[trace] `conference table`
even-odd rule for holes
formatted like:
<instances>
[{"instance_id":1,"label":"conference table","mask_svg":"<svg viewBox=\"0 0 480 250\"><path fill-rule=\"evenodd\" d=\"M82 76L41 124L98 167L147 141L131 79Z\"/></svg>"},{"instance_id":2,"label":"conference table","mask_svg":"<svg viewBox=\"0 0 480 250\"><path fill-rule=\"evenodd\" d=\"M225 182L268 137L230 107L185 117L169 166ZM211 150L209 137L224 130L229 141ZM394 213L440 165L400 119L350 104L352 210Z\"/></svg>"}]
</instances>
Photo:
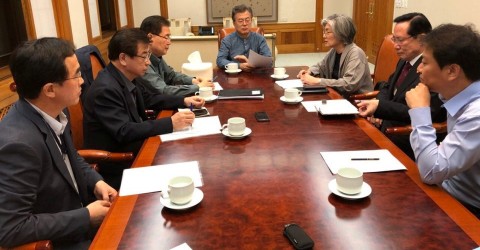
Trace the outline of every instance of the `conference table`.
<instances>
[{"instance_id":1,"label":"conference table","mask_svg":"<svg viewBox=\"0 0 480 250\"><path fill-rule=\"evenodd\" d=\"M301 104L289 105L279 101L284 91L270 76L273 70L265 69L247 73L227 74L221 70L216 70L217 80L224 89L262 88L266 97L260 100L219 100L205 105L211 115L219 116L220 122L224 125L230 117L242 116L253 133L241 140L234 140L218 134L166 142L162 143L158 136L147 138L132 167L139 167L191 161L198 161L203 180L204 199L197 205L185 210L172 210L163 206L160 201L160 192L117 197L91 245L91 249L170 249L186 242L192 249L294 249L282 232L286 224L295 223L302 227L315 243L314 249L472 249L480 245L480 224L478 219L439 187L422 184L415 163L366 120L357 116L342 116L324 117L315 112L307 112ZM327 185L334 177L319 152L325 151L388 149L408 170L364 174L364 179L372 188L372 193L366 198L355 200L346 200L331 193ZM332 89L326 94L303 94L303 100L337 99L342 97ZM270 122L257 122L253 114L258 111L265 111L270 118ZM287 73L292 80L302 67L287 67ZM160 116L169 116L173 111L163 111Z\"/></svg>"}]
</instances>

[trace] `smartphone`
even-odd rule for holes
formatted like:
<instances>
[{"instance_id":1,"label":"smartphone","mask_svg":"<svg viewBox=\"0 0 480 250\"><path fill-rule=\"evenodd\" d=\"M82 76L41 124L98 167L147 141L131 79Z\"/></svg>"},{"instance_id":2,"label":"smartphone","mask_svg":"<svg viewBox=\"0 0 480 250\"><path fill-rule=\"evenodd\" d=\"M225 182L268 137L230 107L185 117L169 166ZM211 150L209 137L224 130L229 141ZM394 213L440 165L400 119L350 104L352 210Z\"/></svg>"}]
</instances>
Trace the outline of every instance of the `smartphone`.
<instances>
[{"instance_id":1,"label":"smartphone","mask_svg":"<svg viewBox=\"0 0 480 250\"><path fill-rule=\"evenodd\" d=\"M255 117L258 122L265 122L270 121L270 120L266 112L255 112Z\"/></svg>"},{"instance_id":2,"label":"smartphone","mask_svg":"<svg viewBox=\"0 0 480 250\"><path fill-rule=\"evenodd\" d=\"M207 109L195 109L191 111L195 114L195 117L202 117L210 115Z\"/></svg>"}]
</instances>

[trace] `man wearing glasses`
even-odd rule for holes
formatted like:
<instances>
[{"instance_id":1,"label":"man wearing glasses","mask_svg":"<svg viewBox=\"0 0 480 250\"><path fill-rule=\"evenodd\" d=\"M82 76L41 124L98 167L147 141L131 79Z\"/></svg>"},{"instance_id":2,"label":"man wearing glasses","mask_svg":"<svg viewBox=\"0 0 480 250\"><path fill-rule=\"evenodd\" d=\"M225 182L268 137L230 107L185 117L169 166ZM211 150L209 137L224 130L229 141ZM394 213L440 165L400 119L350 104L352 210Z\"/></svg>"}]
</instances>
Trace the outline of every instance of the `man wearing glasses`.
<instances>
[{"instance_id":1,"label":"man wearing glasses","mask_svg":"<svg viewBox=\"0 0 480 250\"><path fill-rule=\"evenodd\" d=\"M370 118L383 132L390 127L405 126L410 124L410 117L408 113L408 107L405 100L405 93L409 90L417 86L420 80L417 68L421 62L424 49L422 41L423 37L431 31L432 27L428 19L422 13L408 13L394 19L395 24L392 39L397 54L400 58L397 64L395 72L390 76L388 81L385 85L381 87L377 99L364 101L357 104L359 108L360 115ZM442 122L446 120L446 114L445 109L441 107L442 103L435 92L431 94L431 111L433 122ZM410 144L408 135L388 135L389 139L414 160L414 155Z\"/></svg>"},{"instance_id":2,"label":"man wearing glasses","mask_svg":"<svg viewBox=\"0 0 480 250\"><path fill-rule=\"evenodd\" d=\"M192 111L178 112L172 116L155 120L148 120L145 113L145 109L151 109L158 111L165 109L173 110L183 107L202 107L204 103L203 98L197 96L189 97L172 96L153 93L145 88L142 77L150 64L150 40L144 32L137 28L119 30L111 39L108 48L108 55L111 63L100 72L85 96L84 109L84 142L86 147L96 149L119 152L133 152L136 156L145 138L188 128L193 123L194 115ZM100 168L100 173L111 186L119 188L121 180L123 169L130 167L131 163L115 164L101 163Z\"/></svg>"},{"instance_id":3,"label":"man wearing glasses","mask_svg":"<svg viewBox=\"0 0 480 250\"><path fill-rule=\"evenodd\" d=\"M238 63L241 70L244 71L250 71L254 68L248 62L249 51L252 50L261 55L271 57L271 52L263 35L250 31L253 14L252 8L242 4L234 7L232 10L232 18L234 25L236 31L224 38L221 43L217 58L217 66L223 69L229 63Z\"/></svg>"},{"instance_id":4,"label":"man wearing glasses","mask_svg":"<svg viewBox=\"0 0 480 250\"><path fill-rule=\"evenodd\" d=\"M161 57L167 54L171 42L170 33L170 22L162 16L154 15L156 16L150 16L144 19L140 27L148 36L151 42L150 47L152 54L150 57L150 64L143 78L147 87L154 92L164 94L184 96L192 95L199 90L200 87L214 87L210 79L193 78L184 74L177 72L165 62L165 60Z\"/></svg>"}]
</instances>

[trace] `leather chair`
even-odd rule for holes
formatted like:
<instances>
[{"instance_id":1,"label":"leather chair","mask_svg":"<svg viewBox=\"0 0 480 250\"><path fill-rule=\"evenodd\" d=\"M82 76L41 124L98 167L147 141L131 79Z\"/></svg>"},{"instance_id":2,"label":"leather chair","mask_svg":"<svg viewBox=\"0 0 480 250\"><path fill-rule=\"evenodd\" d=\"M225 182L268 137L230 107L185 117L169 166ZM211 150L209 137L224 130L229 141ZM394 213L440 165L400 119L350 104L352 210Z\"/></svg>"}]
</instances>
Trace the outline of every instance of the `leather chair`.
<instances>
[{"instance_id":1,"label":"leather chair","mask_svg":"<svg viewBox=\"0 0 480 250\"><path fill-rule=\"evenodd\" d=\"M221 41L228 35L234 32L235 32L235 28L223 28L218 31L218 47L219 49L221 45ZM264 31L263 28L259 27L251 27L250 30L251 32L255 32L260 34L263 35L264 35Z\"/></svg>"},{"instance_id":2,"label":"leather chair","mask_svg":"<svg viewBox=\"0 0 480 250\"><path fill-rule=\"evenodd\" d=\"M0 250L52 250L53 248L51 241L47 240L41 240L43 241L38 241L21 245L16 247L8 248L6 248L0 247Z\"/></svg>"}]
</instances>

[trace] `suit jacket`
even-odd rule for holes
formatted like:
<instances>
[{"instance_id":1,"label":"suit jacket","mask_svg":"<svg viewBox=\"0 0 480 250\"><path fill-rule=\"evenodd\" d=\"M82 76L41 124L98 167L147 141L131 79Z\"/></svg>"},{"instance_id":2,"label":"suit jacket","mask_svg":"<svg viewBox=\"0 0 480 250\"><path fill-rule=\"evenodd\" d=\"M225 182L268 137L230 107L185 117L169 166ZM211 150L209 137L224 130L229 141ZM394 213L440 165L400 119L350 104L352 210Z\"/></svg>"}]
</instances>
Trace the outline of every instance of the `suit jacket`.
<instances>
[{"instance_id":1,"label":"suit jacket","mask_svg":"<svg viewBox=\"0 0 480 250\"><path fill-rule=\"evenodd\" d=\"M80 193L77 193L64 161L53 136L46 123L38 112L26 100L20 99L0 123L0 182L0 236L0 246L7 247L22 244L29 242L48 239L52 240L55 247L76 245L89 240L91 234L89 213L85 206L94 201L93 192L95 184L102 179L100 175L91 169L89 165L78 155L71 138L70 125L67 125L64 131L66 148L78 187Z\"/></svg>"},{"instance_id":2,"label":"suit jacket","mask_svg":"<svg viewBox=\"0 0 480 250\"><path fill-rule=\"evenodd\" d=\"M94 83L86 94L84 105L84 142L86 147L96 149L119 152L132 152L136 154L139 150L144 140L151 136L173 132L173 127L171 117L154 120L148 120L145 114L145 109L153 109L157 111L164 109L176 109L180 107L184 107L184 98L179 96L170 96L153 93L146 89L143 84L141 77L135 80L137 92L136 97L136 103L129 91L126 84L128 80L117 70L113 64L110 64L99 73Z\"/></svg>"},{"instance_id":3,"label":"suit jacket","mask_svg":"<svg viewBox=\"0 0 480 250\"><path fill-rule=\"evenodd\" d=\"M327 86L332 87L346 98L352 94L363 93L368 92L373 90L373 85L367 58L363 50L355 44L353 43L346 46L340 58L340 62L338 75L339 79L333 79L333 72L336 50L331 48L322 61L310 67L310 72L317 77L323 78L321 86Z\"/></svg>"},{"instance_id":4,"label":"suit jacket","mask_svg":"<svg viewBox=\"0 0 480 250\"><path fill-rule=\"evenodd\" d=\"M80 64L80 68L83 80L84 80L84 84L82 84L82 90L81 97L82 103L85 98L85 94L93 83L93 77L92 66L90 56L92 54L98 58L102 66L105 67L105 63L100 52L96 46L92 45L87 45L83 47L76 50L75 53Z\"/></svg>"},{"instance_id":5,"label":"suit jacket","mask_svg":"<svg viewBox=\"0 0 480 250\"><path fill-rule=\"evenodd\" d=\"M381 130L383 132L390 127L403 126L410 125L411 121L408 112L409 108L406 102L405 97L406 92L417 86L420 81L419 75L417 72L417 68L421 62L422 58L421 56L410 70L404 80L395 93L396 82L405 64L405 60L399 60L397 64L395 72L390 76L388 82L381 88L377 98L379 102L377 109L374 114L374 117L383 119ZM442 107L443 103L439 98L437 93L431 92L431 102L430 100L432 120L434 122L442 122L446 120L446 110ZM415 158L409 141L409 135L388 135L389 139L391 140L408 155L413 159ZM443 134L438 138L443 138Z\"/></svg>"}]
</instances>

